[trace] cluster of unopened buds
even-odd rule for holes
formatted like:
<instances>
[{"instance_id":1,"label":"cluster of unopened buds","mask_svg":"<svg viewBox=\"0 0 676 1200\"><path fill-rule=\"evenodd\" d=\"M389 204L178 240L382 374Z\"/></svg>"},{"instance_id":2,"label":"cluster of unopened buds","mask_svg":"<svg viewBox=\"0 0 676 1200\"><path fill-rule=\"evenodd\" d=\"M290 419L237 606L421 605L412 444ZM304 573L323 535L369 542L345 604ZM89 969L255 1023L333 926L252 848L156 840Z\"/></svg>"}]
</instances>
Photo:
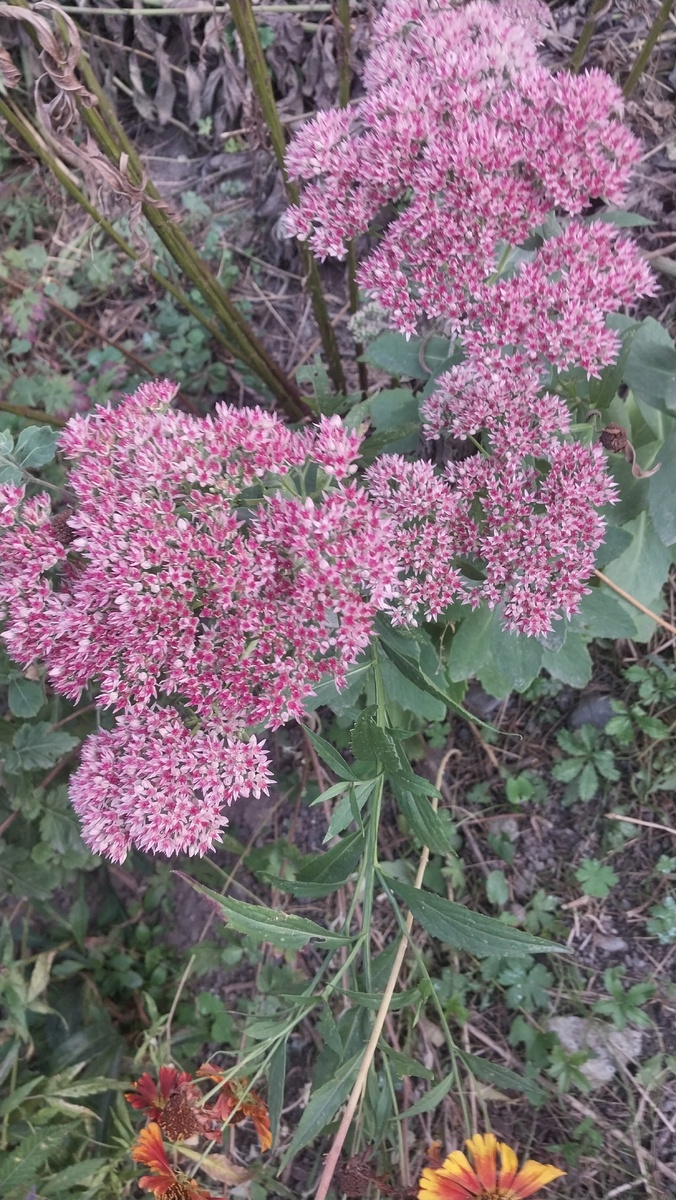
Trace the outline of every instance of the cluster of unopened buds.
<instances>
[{"instance_id":1,"label":"cluster of unopened buds","mask_svg":"<svg viewBox=\"0 0 676 1200\"><path fill-rule=\"evenodd\" d=\"M148 1072L142 1075L125 1098L133 1108L145 1114L149 1122L140 1132L131 1149L131 1156L134 1161L149 1168L151 1173L140 1178L139 1186L163 1200L217 1200L205 1192L191 1175L180 1169L176 1161L181 1152L179 1145L170 1160L164 1139L175 1145L205 1138L212 1144L221 1141L223 1127L251 1120L257 1133L261 1152L269 1150L272 1144L269 1115L266 1104L258 1094L250 1090L245 1080L230 1080L212 1064L204 1064L194 1075L171 1066L159 1067L157 1082ZM205 1163L215 1178L228 1178L235 1183L238 1169L229 1161L220 1156L215 1160L208 1158ZM206 1083L210 1090L205 1093L200 1085ZM197 1159L204 1162L204 1155L196 1155Z\"/></svg>"},{"instance_id":2,"label":"cluster of unopened buds","mask_svg":"<svg viewBox=\"0 0 676 1200\"><path fill-rule=\"evenodd\" d=\"M387 454L357 476L361 433L325 416L313 427L292 429L264 409L220 406L204 421L179 412L172 403L178 388L166 381L144 385L120 404L70 419L59 444L70 469L62 502L26 487L0 485L0 595L8 651L26 670L42 664L53 690L77 703L86 689L114 717L86 741L70 792L91 849L121 862L133 846L149 852L205 854L219 838L233 799L267 792L271 769L261 733L304 715L307 700L325 677L343 687L348 670L370 644L378 612L396 624L438 619L451 603L497 606L506 629L539 637L580 605L604 531L601 507L616 499L601 447L573 441L568 407L552 387L555 376L575 367L595 375L618 355L618 341L604 317L654 289L648 268L631 239L583 211L594 200L622 201L639 146L620 121L621 95L605 74L553 75L538 62L537 31L548 14L537 1L388 0L375 23L363 98L351 108L321 113L298 133L288 152L288 171L302 183L300 203L287 217L289 231L308 239L318 255L337 254L389 206L394 214L377 248L360 267L360 282L398 330L410 335L421 321L438 320L455 334L464 355L422 403L427 435L472 438L477 451L439 471L430 463Z\"/></svg>"}]
</instances>

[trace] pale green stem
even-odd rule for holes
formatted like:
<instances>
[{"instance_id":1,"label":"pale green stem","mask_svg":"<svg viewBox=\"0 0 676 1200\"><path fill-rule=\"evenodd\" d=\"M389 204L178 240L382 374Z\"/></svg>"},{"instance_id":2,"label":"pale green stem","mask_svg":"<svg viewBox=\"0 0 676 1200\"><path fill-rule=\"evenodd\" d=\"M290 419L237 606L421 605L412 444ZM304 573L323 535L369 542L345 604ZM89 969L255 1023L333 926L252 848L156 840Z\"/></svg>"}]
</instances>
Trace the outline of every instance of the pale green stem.
<instances>
[{"instance_id":1,"label":"pale green stem","mask_svg":"<svg viewBox=\"0 0 676 1200\"><path fill-rule=\"evenodd\" d=\"M659 11L652 24L646 39L637 57L623 88L624 97L630 96L647 64L653 49L670 15L674 0L663 0Z\"/></svg>"},{"instance_id":2,"label":"pale green stem","mask_svg":"<svg viewBox=\"0 0 676 1200\"><path fill-rule=\"evenodd\" d=\"M268 66L263 52L252 6L250 0L230 0L230 7L234 23L241 41L251 81L266 125L275 157L282 174L288 198L292 204L299 204L299 189L289 181L285 166L286 139L276 106ZM298 242L308 290L327 361L329 374L337 392L345 392L346 385L335 332L331 323L316 263L308 248L303 242Z\"/></svg>"}]
</instances>

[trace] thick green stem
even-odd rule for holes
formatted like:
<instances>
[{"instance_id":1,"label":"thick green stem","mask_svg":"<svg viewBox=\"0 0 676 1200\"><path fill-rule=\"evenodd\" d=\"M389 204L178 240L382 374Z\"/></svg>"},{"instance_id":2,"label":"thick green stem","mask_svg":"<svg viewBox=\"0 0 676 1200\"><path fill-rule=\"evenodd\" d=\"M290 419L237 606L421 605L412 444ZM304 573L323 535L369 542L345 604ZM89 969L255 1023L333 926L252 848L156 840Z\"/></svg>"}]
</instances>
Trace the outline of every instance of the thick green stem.
<instances>
[{"instance_id":1,"label":"thick green stem","mask_svg":"<svg viewBox=\"0 0 676 1200\"><path fill-rule=\"evenodd\" d=\"M241 41L250 77L268 132L273 151L282 174L288 198L293 205L299 203L299 193L297 187L289 181L285 166L286 139L276 106L268 67L264 56L253 11L250 0L230 0L230 7L234 23ZM345 393L346 387L343 369L336 337L329 315L316 263L305 243L299 243L304 274L314 313L327 361L328 371L336 391Z\"/></svg>"},{"instance_id":2,"label":"thick green stem","mask_svg":"<svg viewBox=\"0 0 676 1200\"><path fill-rule=\"evenodd\" d=\"M602 9L607 8L609 0L594 0L590 10L589 16L582 29L581 34L570 61L570 70L574 73L579 72L588 46L596 27L597 21Z\"/></svg>"},{"instance_id":3,"label":"thick green stem","mask_svg":"<svg viewBox=\"0 0 676 1200\"><path fill-rule=\"evenodd\" d=\"M350 0L336 0L337 28L339 35L339 83L338 102L341 107L345 107L349 104L350 98L352 75L350 59L351 26L350 19ZM347 263L348 294L351 314L355 314L359 308L359 294L356 278L357 259L354 241L348 242ZM361 342L355 341L355 349L360 389L365 399L368 388L368 375L366 363L362 361L364 347Z\"/></svg>"},{"instance_id":4,"label":"thick green stem","mask_svg":"<svg viewBox=\"0 0 676 1200\"><path fill-rule=\"evenodd\" d=\"M350 100L351 82L350 47L351 34L350 19L350 0L337 0L336 8L339 26L339 83L338 102L340 107L346 107Z\"/></svg>"},{"instance_id":5,"label":"thick green stem","mask_svg":"<svg viewBox=\"0 0 676 1200\"><path fill-rule=\"evenodd\" d=\"M62 167L57 158L50 154L33 129L27 116L14 104L0 99L0 112L36 155L43 162L76 202L87 212L118 247L133 261L139 262L139 256L130 244L96 208ZM144 267L151 278L174 297L180 305L190 312L220 345L235 357L238 351L218 327L208 320L196 305L167 277L153 268Z\"/></svg>"},{"instance_id":6,"label":"thick green stem","mask_svg":"<svg viewBox=\"0 0 676 1200\"><path fill-rule=\"evenodd\" d=\"M647 64L653 49L669 17L673 4L673 0L663 0L658 13L654 20L644 43L637 57L623 88L624 97L630 96Z\"/></svg>"},{"instance_id":7,"label":"thick green stem","mask_svg":"<svg viewBox=\"0 0 676 1200\"><path fill-rule=\"evenodd\" d=\"M269 355L224 289L200 257L179 225L170 218L154 185L146 178L141 161L122 129L83 54L79 62L87 83L99 98L100 111L80 105L80 114L100 147L114 164L118 165L123 154L127 156L127 176L133 187L143 187L142 211L176 263L201 293L208 306L227 331L228 337L238 355L262 380L294 419L299 419L307 413L297 387Z\"/></svg>"}]
</instances>

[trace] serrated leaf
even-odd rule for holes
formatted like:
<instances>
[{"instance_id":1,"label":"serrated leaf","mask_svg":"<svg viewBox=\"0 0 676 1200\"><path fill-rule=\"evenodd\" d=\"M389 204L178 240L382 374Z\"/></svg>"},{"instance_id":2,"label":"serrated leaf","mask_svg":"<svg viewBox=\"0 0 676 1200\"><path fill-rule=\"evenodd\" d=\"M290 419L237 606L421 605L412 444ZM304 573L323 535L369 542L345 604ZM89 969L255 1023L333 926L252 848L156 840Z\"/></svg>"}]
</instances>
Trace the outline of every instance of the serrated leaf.
<instances>
[{"instance_id":1,"label":"serrated leaf","mask_svg":"<svg viewBox=\"0 0 676 1200\"><path fill-rule=\"evenodd\" d=\"M524 1094L535 1106L539 1106L546 1101L548 1094L536 1081L527 1078L501 1065L495 1064L468 1052L457 1050L456 1052L463 1063L479 1081L497 1087L502 1090L513 1090Z\"/></svg>"},{"instance_id":2,"label":"serrated leaf","mask_svg":"<svg viewBox=\"0 0 676 1200\"><path fill-rule=\"evenodd\" d=\"M425 1067L420 1063L390 1046L387 1042L381 1041L379 1045L380 1050L392 1064L398 1077L416 1077L430 1080L434 1078L433 1071Z\"/></svg>"},{"instance_id":3,"label":"serrated leaf","mask_svg":"<svg viewBox=\"0 0 676 1200\"><path fill-rule=\"evenodd\" d=\"M71 1188L95 1182L97 1173L108 1164L109 1160L102 1157L88 1158L80 1162L74 1163L60 1171L52 1174L48 1180L40 1182L40 1196L47 1200L61 1200Z\"/></svg>"},{"instance_id":4,"label":"serrated leaf","mask_svg":"<svg viewBox=\"0 0 676 1200\"><path fill-rule=\"evenodd\" d=\"M282 1167L295 1156L297 1152L315 1139L333 1118L350 1093L363 1057L363 1051L360 1050L336 1071L328 1082L311 1094L309 1101L303 1112L297 1128L282 1162Z\"/></svg>"},{"instance_id":5,"label":"serrated leaf","mask_svg":"<svg viewBox=\"0 0 676 1200\"><path fill-rule=\"evenodd\" d=\"M507 632L500 626L500 622L497 618L491 624L489 638L490 652L489 657L491 661L497 664L501 677L506 681L510 691L523 692L538 674L542 664L543 649L536 639L525 635Z\"/></svg>"},{"instance_id":6,"label":"serrated leaf","mask_svg":"<svg viewBox=\"0 0 676 1200\"><path fill-rule=\"evenodd\" d=\"M396 1119L401 1120L429 1112L437 1108L451 1089L455 1081L453 1074L449 1072L448 1076L407 1109L399 1113Z\"/></svg>"},{"instance_id":7,"label":"serrated leaf","mask_svg":"<svg viewBox=\"0 0 676 1200\"><path fill-rule=\"evenodd\" d=\"M210 1178L231 1187L238 1187L248 1182L251 1178L251 1172L245 1167L237 1165L226 1154L206 1154L202 1151L195 1150L182 1144L180 1148L180 1154L192 1162L199 1164L200 1169Z\"/></svg>"},{"instance_id":8,"label":"serrated leaf","mask_svg":"<svg viewBox=\"0 0 676 1200\"><path fill-rule=\"evenodd\" d=\"M457 903L390 878L388 882L391 888L406 904L413 916L429 934L446 944L468 952L478 957L499 956L521 956L537 953L567 953L566 948L509 926L498 920L473 911Z\"/></svg>"},{"instance_id":9,"label":"serrated leaf","mask_svg":"<svg viewBox=\"0 0 676 1200\"><path fill-rule=\"evenodd\" d=\"M0 1195L5 1196L21 1187L29 1188L34 1184L37 1172L47 1160L50 1154L73 1129L68 1125L62 1125L27 1135L13 1150L0 1154Z\"/></svg>"},{"instance_id":10,"label":"serrated leaf","mask_svg":"<svg viewBox=\"0 0 676 1200\"><path fill-rule=\"evenodd\" d=\"M325 740L306 726L303 727L313 746L321 758L340 779L352 781L356 778L351 768L336 749Z\"/></svg>"},{"instance_id":11,"label":"serrated leaf","mask_svg":"<svg viewBox=\"0 0 676 1200\"><path fill-rule=\"evenodd\" d=\"M267 873L261 873L266 882L280 890L299 897L318 898L328 895L345 885L361 857L364 846L364 836L358 831L342 838L338 844L322 854L314 855L312 861L303 865L298 872L295 880L284 880Z\"/></svg>"},{"instance_id":12,"label":"serrated leaf","mask_svg":"<svg viewBox=\"0 0 676 1200\"><path fill-rule=\"evenodd\" d=\"M381 637L381 645L385 653L392 661L401 673L423 691L427 692L466 720L474 724L488 729L492 728L467 710L446 691L429 678L425 673L413 660L406 657Z\"/></svg>"},{"instance_id":13,"label":"serrated leaf","mask_svg":"<svg viewBox=\"0 0 676 1200\"><path fill-rule=\"evenodd\" d=\"M427 796L412 793L404 787L394 787L394 791L399 809L416 837L427 847L437 853L449 855L454 853L451 832L447 824L434 809Z\"/></svg>"},{"instance_id":14,"label":"serrated leaf","mask_svg":"<svg viewBox=\"0 0 676 1200\"><path fill-rule=\"evenodd\" d=\"M228 896L224 896L200 884L181 872L173 872L207 899L218 914L230 927L262 942L268 942L280 949L300 950L313 938L327 945L334 946L349 944L350 939L331 932L312 921L295 915L286 914L258 905L237 901Z\"/></svg>"},{"instance_id":15,"label":"serrated leaf","mask_svg":"<svg viewBox=\"0 0 676 1200\"><path fill-rule=\"evenodd\" d=\"M60 758L78 745L78 739L60 730L54 730L49 722L38 722L34 724L23 724L14 737L12 744L14 753L8 752L4 769L12 774L22 770L48 769L53 766Z\"/></svg>"},{"instance_id":16,"label":"serrated leaf","mask_svg":"<svg viewBox=\"0 0 676 1200\"><path fill-rule=\"evenodd\" d=\"M359 815L373 789L375 780L368 780L351 785L346 795L342 796L334 810L327 831L323 840L327 842L347 827L352 819L356 819L355 814Z\"/></svg>"}]
</instances>

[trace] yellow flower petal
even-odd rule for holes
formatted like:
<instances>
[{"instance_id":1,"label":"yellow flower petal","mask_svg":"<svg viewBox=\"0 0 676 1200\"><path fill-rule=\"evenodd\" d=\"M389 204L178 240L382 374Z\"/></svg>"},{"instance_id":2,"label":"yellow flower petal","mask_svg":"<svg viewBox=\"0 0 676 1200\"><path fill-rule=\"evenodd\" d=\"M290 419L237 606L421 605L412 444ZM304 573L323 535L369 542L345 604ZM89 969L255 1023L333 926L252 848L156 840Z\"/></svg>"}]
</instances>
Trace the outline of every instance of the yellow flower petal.
<instances>
[{"instance_id":1,"label":"yellow flower petal","mask_svg":"<svg viewBox=\"0 0 676 1200\"><path fill-rule=\"evenodd\" d=\"M494 1133L478 1134L467 1140L465 1144L472 1157L475 1173L484 1190L488 1192L494 1191L497 1177L497 1165L496 1160L498 1143Z\"/></svg>"},{"instance_id":2,"label":"yellow flower petal","mask_svg":"<svg viewBox=\"0 0 676 1200\"><path fill-rule=\"evenodd\" d=\"M507 1192L513 1186L518 1170L518 1158L514 1150L506 1144L501 1142L499 1146L501 1161L501 1168L498 1175L498 1192L503 1191Z\"/></svg>"},{"instance_id":3,"label":"yellow flower petal","mask_svg":"<svg viewBox=\"0 0 676 1200\"><path fill-rule=\"evenodd\" d=\"M476 1190L471 1193L459 1182L444 1174L441 1169L426 1168L422 1173L419 1183L418 1200L469 1200L470 1196L477 1196Z\"/></svg>"},{"instance_id":4,"label":"yellow flower petal","mask_svg":"<svg viewBox=\"0 0 676 1200\"><path fill-rule=\"evenodd\" d=\"M519 1200L524 1200L549 1183L566 1173L552 1165L545 1165L533 1160L528 1160L518 1173L512 1185L513 1196Z\"/></svg>"}]
</instances>

